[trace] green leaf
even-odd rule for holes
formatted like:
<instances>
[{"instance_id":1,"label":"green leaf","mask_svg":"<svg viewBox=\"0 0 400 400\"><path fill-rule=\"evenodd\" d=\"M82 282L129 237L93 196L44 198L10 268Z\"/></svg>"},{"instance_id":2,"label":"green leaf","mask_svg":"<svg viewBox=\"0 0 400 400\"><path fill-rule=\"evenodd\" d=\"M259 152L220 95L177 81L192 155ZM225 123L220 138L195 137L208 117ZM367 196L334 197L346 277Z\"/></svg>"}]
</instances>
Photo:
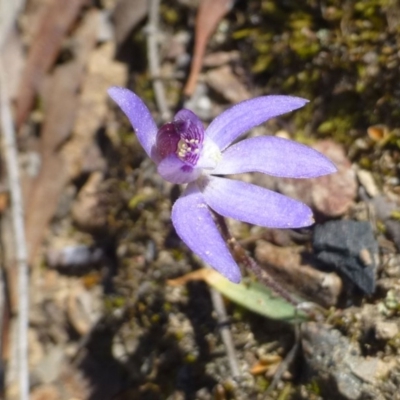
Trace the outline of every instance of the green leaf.
<instances>
[{"instance_id":1,"label":"green leaf","mask_svg":"<svg viewBox=\"0 0 400 400\"><path fill-rule=\"evenodd\" d=\"M251 281L247 282L245 281L239 284L232 283L213 269L204 268L188 274L180 278L170 281L169 284L176 285L180 285L193 280L203 280L233 302L238 304L245 308L268 318L293 323L305 321L309 318L305 313L297 309L291 304L279 296L272 292L272 290L260 283Z\"/></svg>"},{"instance_id":2,"label":"green leaf","mask_svg":"<svg viewBox=\"0 0 400 400\"><path fill-rule=\"evenodd\" d=\"M271 291L267 286L257 282L243 282L239 284L235 284L220 276L219 280L214 278L209 284L229 299L245 308L263 316L273 319L294 323L304 321L308 319L306 314L297 309L291 304Z\"/></svg>"}]
</instances>

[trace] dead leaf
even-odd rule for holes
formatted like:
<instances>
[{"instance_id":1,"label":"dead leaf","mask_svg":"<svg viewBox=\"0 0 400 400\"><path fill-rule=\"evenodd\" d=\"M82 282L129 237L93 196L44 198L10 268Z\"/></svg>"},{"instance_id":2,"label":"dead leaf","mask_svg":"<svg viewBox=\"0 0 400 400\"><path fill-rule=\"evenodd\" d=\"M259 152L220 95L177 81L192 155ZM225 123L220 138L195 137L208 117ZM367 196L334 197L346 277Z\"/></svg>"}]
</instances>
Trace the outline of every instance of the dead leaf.
<instances>
[{"instance_id":1,"label":"dead leaf","mask_svg":"<svg viewBox=\"0 0 400 400\"><path fill-rule=\"evenodd\" d=\"M66 184L70 179L79 175L85 163L85 157L93 144L94 136L103 123L107 108L107 88L114 84L122 85L125 81L126 75L126 69L124 65L113 61L114 53L114 44L108 43L91 52L82 43L82 51L75 61L79 66L66 64L61 67L61 77L65 75L65 83L62 79L58 85L65 93L59 92L57 102L49 103L53 109L48 109L46 119L49 125L44 126L43 136L45 140L42 151L44 156L42 168L26 201L28 208L26 222L27 242L29 247L30 263L34 260L49 222L53 216L61 193ZM77 90L82 80L79 75L82 65L86 64L86 60L80 57L89 54L87 75L80 96ZM71 140L65 144L59 152L54 152L68 136L72 129L73 134ZM67 83L71 77L72 69L75 77L70 88ZM87 25L92 26L93 15L88 17ZM62 111L63 103L66 108L64 114Z\"/></svg>"},{"instance_id":2,"label":"dead leaf","mask_svg":"<svg viewBox=\"0 0 400 400\"><path fill-rule=\"evenodd\" d=\"M358 180L363 187L371 198L378 196L380 193L380 191L376 183L373 175L370 171L362 169L358 169L356 172Z\"/></svg>"},{"instance_id":3,"label":"dead leaf","mask_svg":"<svg viewBox=\"0 0 400 400\"><path fill-rule=\"evenodd\" d=\"M209 39L221 20L231 8L233 3L232 0L202 0L200 3L196 20L194 53L192 60L190 74L184 90L184 94L189 97L193 94L198 78L198 76L201 70L206 47Z\"/></svg>"},{"instance_id":4,"label":"dead leaf","mask_svg":"<svg viewBox=\"0 0 400 400\"><path fill-rule=\"evenodd\" d=\"M86 335L92 327L98 320L100 317L100 290L94 291L97 295L94 295L86 289L79 283L70 289L67 301L67 314L69 321L79 335Z\"/></svg>"},{"instance_id":5,"label":"dead leaf","mask_svg":"<svg viewBox=\"0 0 400 400\"><path fill-rule=\"evenodd\" d=\"M25 63L23 51L23 44L19 33L16 28L10 31L5 42L1 51L2 58L5 75L7 79L7 84L9 95L11 100L14 100L17 93L19 83L22 71Z\"/></svg>"},{"instance_id":6,"label":"dead leaf","mask_svg":"<svg viewBox=\"0 0 400 400\"><path fill-rule=\"evenodd\" d=\"M248 99L251 97L251 93L247 89L239 80L233 73L231 68L228 64L223 66L209 71L206 76L206 80L209 86L211 86L214 90L222 95L226 99L232 103L237 103Z\"/></svg>"},{"instance_id":7,"label":"dead leaf","mask_svg":"<svg viewBox=\"0 0 400 400\"><path fill-rule=\"evenodd\" d=\"M70 134L73 126L78 104L78 90L80 86L90 50L95 46L98 15L97 11L87 13L81 27L77 31L73 39L76 43L76 58L69 63L60 65L49 80L48 85L49 89L47 95L44 96L45 110L40 147L42 159L42 165L39 174L34 181L27 182L25 204L27 204L26 227L27 242L29 247L29 257L30 263L34 260L48 225L55 212L61 193L68 180L68 176L63 158L59 154L57 150Z\"/></svg>"},{"instance_id":8,"label":"dead leaf","mask_svg":"<svg viewBox=\"0 0 400 400\"><path fill-rule=\"evenodd\" d=\"M203 268L201 269L200 269L184 275L178 278L172 279L167 281L167 284L173 286L181 286L187 284L188 282L200 280L208 282L207 281L208 279L212 279L213 273L216 271L209 269Z\"/></svg>"},{"instance_id":9,"label":"dead leaf","mask_svg":"<svg viewBox=\"0 0 400 400\"><path fill-rule=\"evenodd\" d=\"M34 388L32 391L31 396L31 400L56 400L60 399L61 395L61 393L58 389L54 384L45 384Z\"/></svg>"},{"instance_id":10,"label":"dead leaf","mask_svg":"<svg viewBox=\"0 0 400 400\"><path fill-rule=\"evenodd\" d=\"M101 184L103 181L103 174L99 172L92 173L83 187L80 191L72 208L72 217L76 225L82 230L88 232L99 231L107 227L107 211L99 194L101 189L100 188Z\"/></svg>"},{"instance_id":11,"label":"dead leaf","mask_svg":"<svg viewBox=\"0 0 400 400\"><path fill-rule=\"evenodd\" d=\"M108 102L107 90L110 86L117 85L122 86L126 82L127 74L127 69L126 65L114 60L115 46L113 43L105 43L91 53L88 65L88 74L84 82L78 106L78 114L74 125L72 138L62 149L63 158L65 158L68 171L68 175L71 179L79 176L85 163L85 155L93 144L93 140L96 133L103 123L107 112Z\"/></svg>"},{"instance_id":12,"label":"dead leaf","mask_svg":"<svg viewBox=\"0 0 400 400\"><path fill-rule=\"evenodd\" d=\"M7 209L9 202L9 196L8 192L0 192L0 214L1 214Z\"/></svg>"},{"instance_id":13,"label":"dead leaf","mask_svg":"<svg viewBox=\"0 0 400 400\"><path fill-rule=\"evenodd\" d=\"M379 142L389 135L389 130L387 126L380 124L381 125L376 125L368 127L367 129L367 133L370 139L371 139L375 142Z\"/></svg>"},{"instance_id":14,"label":"dead leaf","mask_svg":"<svg viewBox=\"0 0 400 400\"><path fill-rule=\"evenodd\" d=\"M129 34L140 21L144 19L147 14L148 8L148 0L119 0L116 5L113 14L112 18L114 23L115 29L115 37L117 46L120 46L127 38Z\"/></svg>"},{"instance_id":15,"label":"dead leaf","mask_svg":"<svg viewBox=\"0 0 400 400\"><path fill-rule=\"evenodd\" d=\"M235 50L233 50L228 52L226 51L221 51L219 52L211 53L205 56L203 60L203 65L211 68L220 67L229 63L233 61L236 61L240 59L240 52Z\"/></svg>"},{"instance_id":16,"label":"dead leaf","mask_svg":"<svg viewBox=\"0 0 400 400\"><path fill-rule=\"evenodd\" d=\"M82 6L89 0L78 0L60 1L54 0L48 6L47 11L43 14L41 22L32 44L21 80L16 103L16 126L19 129L25 121L32 107L37 92L42 84L45 74L54 63L60 50L63 39L76 19Z\"/></svg>"},{"instance_id":17,"label":"dead leaf","mask_svg":"<svg viewBox=\"0 0 400 400\"><path fill-rule=\"evenodd\" d=\"M100 16L98 10L91 10L86 15L81 25L72 38L74 53L74 60L57 68L48 83L43 98L45 115L41 137L41 150L42 156L55 151L66 141L71 133L72 125L74 121L77 109L78 90L83 82L84 74L86 66L89 60L89 56L96 45L97 32Z\"/></svg>"},{"instance_id":18,"label":"dead leaf","mask_svg":"<svg viewBox=\"0 0 400 400\"><path fill-rule=\"evenodd\" d=\"M282 362L282 358L278 355L271 355L269 356L264 358L260 360L250 368L250 373L254 375L259 375L264 374L268 372L270 373L271 371L276 372L277 368L280 364Z\"/></svg>"}]
</instances>

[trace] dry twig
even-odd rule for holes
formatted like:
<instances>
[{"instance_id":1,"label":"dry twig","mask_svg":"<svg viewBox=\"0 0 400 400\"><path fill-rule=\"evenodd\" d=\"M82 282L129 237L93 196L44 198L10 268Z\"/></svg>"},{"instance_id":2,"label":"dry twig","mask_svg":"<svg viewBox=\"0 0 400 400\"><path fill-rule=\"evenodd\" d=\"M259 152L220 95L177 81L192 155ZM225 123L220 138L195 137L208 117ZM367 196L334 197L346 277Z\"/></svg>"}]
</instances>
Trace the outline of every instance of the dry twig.
<instances>
[{"instance_id":1,"label":"dry twig","mask_svg":"<svg viewBox=\"0 0 400 400\"><path fill-rule=\"evenodd\" d=\"M0 0L0 49L2 49L10 33L20 11L24 8L25 4L25 0L15 0L11 1L7 0Z\"/></svg>"},{"instance_id":2,"label":"dry twig","mask_svg":"<svg viewBox=\"0 0 400 400\"><path fill-rule=\"evenodd\" d=\"M267 395L272 393L275 388L281 379L283 375L288 369L293 362L298 351L300 346L301 333L299 323L295 327L295 342L293 346L284 359L280 364L265 394Z\"/></svg>"},{"instance_id":3,"label":"dry twig","mask_svg":"<svg viewBox=\"0 0 400 400\"><path fill-rule=\"evenodd\" d=\"M160 78L160 70L159 49L158 42L159 10L160 0L149 0L149 12L147 30L147 46L149 66L150 73L153 84L153 88L157 105L161 113L161 117L164 122L171 120L171 114L166 101L164 86Z\"/></svg>"},{"instance_id":4,"label":"dry twig","mask_svg":"<svg viewBox=\"0 0 400 400\"><path fill-rule=\"evenodd\" d=\"M6 83L6 78L1 60L0 61L0 110L1 128L3 136L3 148L4 148L11 198L11 207L15 245L15 252L17 264L18 277L18 359L20 400L29 400L29 380L28 357L28 320L29 298L28 294L29 284L29 272L27 260L27 251L25 238L24 215L22 199L22 193L19 174L17 149L15 135Z\"/></svg>"},{"instance_id":5,"label":"dry twig","mask_svg":"<svg viewBox=\"0 0 400 400\"><path fill-rule=\"evenodd\" d=\"M214 309L217 315L217 318L220 330L221 337L226 351L231 372L233 378L238 378L241 374L236 354L230 329L227 325L228 318L222 296L216 289L210 287L211 297Z\"/></svg>"}]
</instances>

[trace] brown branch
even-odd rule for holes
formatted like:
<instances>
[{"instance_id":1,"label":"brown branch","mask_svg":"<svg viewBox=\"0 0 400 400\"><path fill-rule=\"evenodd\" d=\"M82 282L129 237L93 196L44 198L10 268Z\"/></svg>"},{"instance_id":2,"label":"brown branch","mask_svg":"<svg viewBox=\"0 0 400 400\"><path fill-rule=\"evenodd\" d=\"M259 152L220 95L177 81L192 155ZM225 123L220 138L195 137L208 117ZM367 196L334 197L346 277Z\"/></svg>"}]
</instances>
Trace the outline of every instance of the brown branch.
<instances>
[{"instance_id":1,"label":"brown branch","mask_svg":"<svg viewBox=\"0 0 400 400\"><path fill-rule=\"evenodd\" d=\"M198 76L201 71L206 47L209 40L224 15L229 11L232 6L233 2L232 0L202 0L200 3L196 19L195 38L195 44L189 77L184 89L184 94L189 97L193 94L198 78Z\"/></svg>"}]
</instances>

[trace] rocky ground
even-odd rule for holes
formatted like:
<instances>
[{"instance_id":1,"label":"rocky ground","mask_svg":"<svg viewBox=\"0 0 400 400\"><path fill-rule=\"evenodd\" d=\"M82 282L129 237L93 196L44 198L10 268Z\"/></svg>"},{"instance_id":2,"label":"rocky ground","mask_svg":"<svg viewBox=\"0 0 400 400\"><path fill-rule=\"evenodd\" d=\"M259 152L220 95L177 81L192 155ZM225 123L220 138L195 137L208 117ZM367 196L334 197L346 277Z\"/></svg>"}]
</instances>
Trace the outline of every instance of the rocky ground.
<instances>
[{"instance_id":1,"label":"rocky ground","mask_svg":"<svg viewBox=\"0 0 400 400\"><path fill-rule=\"evenodd\" d=\"M26 236L30 266L29 357L31 400L188 399L400 399L398 388L400 384L400 208L399 204L400 113L400 7L396 1L380 0L235 1L162 1L151 20L148 15L149 0L68 1L30 0L15 10L2 1L6 11L0 22L1 56L13 105L26 213ZM137 141L127 120L106 95L110 85L127 86L144 99L159 124L183 105L194 110L206 124L232 104L262 94L292 94L310 99L307 107L254 129L249 135L276 135L308 144L328 156L339 167L336 174L310 180L277 179L258 174L244 174L238 177L304 201L314 209L316 222L312 228L297 230L272 230L228 220L231 233L253 258L309 311L305 319L285 318L282 307L292 307L273 296L259 316L247 302L224 297L228 320L219 324L207 279L193 280L187 274L204 266L178 238L170 222L170 209L182 189L163 181ZM3 191L0 195L2 218L2 359L1 390L5 399L18 399L18 382L16 318L19 294L17 290L13 236L6 175L2 168ZM240 374L234 377L220 330L231 332ZM149 65L148 40L156 40L160 65ZM161 82L166 94L166 104L158 103L152 82ZM200 74L190 73L191 61L201 63ZM255 278L243 268L249 282Z\"/></svg>"}]
</instances>

